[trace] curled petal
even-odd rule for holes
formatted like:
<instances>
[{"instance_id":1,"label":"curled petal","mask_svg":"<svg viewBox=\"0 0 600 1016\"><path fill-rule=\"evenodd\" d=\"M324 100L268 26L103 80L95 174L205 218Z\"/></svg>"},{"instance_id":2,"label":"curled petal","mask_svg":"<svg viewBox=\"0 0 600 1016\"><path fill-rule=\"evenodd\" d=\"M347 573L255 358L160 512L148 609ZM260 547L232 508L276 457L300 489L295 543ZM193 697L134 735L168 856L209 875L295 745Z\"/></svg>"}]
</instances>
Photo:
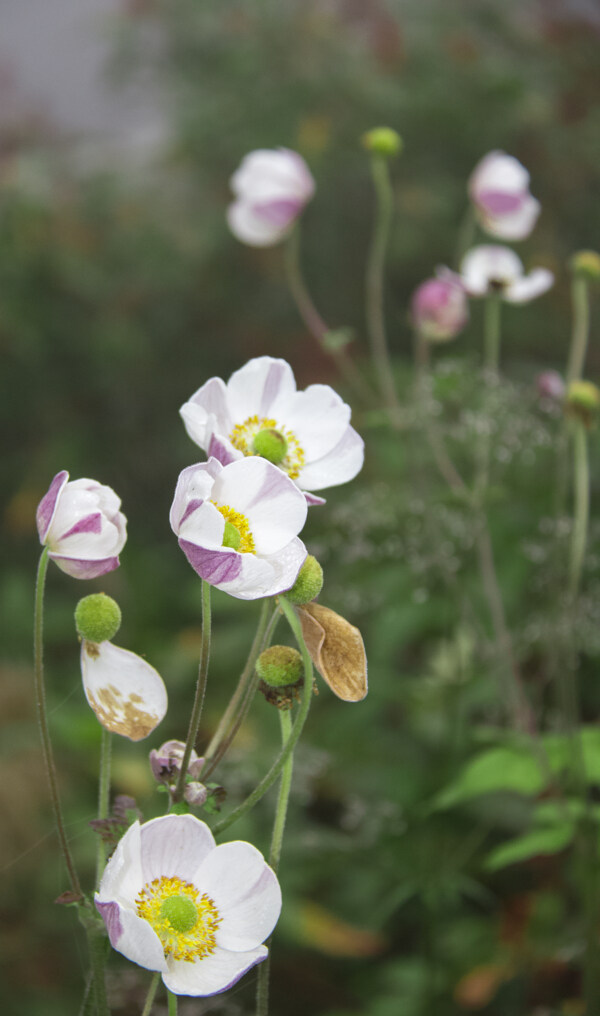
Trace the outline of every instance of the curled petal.
<instances>
[{"instance_id":1,"label":"curled petal","mask_svg":"<svg viewBox=\"0 0 600 1016\"><path fill-rule=\"evenodd\" d=\"M528 275L514 281L506 290L504 297L508 302L515 303L525 303L541 295L550 289L554 282L554 276L552 272L547 269L541 268L533 269Z\"/></svg>"},{"instance_id":2,"label":"curled petal","mask_svg":"<svg viewBox=\"0 0 600 1016\"><path fill-rule=\"evenodd\" d=\"M142 739L149 735L165 716L167 708L167 693L164 683L156 670L140 657L107 641L98 644L83 641L81 651L81 666L84 689L88 702L102 725L107 729L135 741Z\"/></svg>"},{"instance_id":3,"label":"curled petal","mask_svg":"<svg viewBox=\"0 0 600 1016\"><path fill-rule=\"evenodd\" d=\"M263 945L245 952L231 952L217 947L215 952L199 961L191 962L169 960L168 965L168 972L163 974L162 978L165 985L173 994L203 997L214 995L228 990L251 968L265 959L268 954L267 948Z\"/></svg>"},{"instance_id":4,"label":"curled petal","mask_svg":"<svg viewBox=\"0 0 600 1016\"><path fill-rule=\"evenodd\" d=\"M367 663L363 640L360 631L335 612L315 602L311 602L297 608L304 638L313 662L321 675L334 693L342 700L353 702L360 701L366 697L368 689L367 682Z\"/></svg>"}]
</instances>

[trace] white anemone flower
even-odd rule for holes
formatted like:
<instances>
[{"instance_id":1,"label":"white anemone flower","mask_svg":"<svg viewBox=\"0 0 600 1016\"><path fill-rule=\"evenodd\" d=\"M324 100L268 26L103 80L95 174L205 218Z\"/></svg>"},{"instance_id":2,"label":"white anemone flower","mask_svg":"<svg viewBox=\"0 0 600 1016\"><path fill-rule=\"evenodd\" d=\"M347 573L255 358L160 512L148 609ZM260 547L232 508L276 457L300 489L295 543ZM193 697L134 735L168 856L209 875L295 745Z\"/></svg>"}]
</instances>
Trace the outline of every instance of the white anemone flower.
<instances>
[{"instance_id":1,"label":"white anemone flower","mask_svg":"<svg viewBox=\"0 0 600 1016\"><path fill-rule=\"evenodd\" d=\"M77 579L92 579L108 573L119 566L119 554L126 541L126 519L120 510L121 500L112 489L93 480L84 478L69 482L69 473L64 470L56 474L37 508L36 519L40 542L49 548L49 555L62 571Z\"/></svg>"},{"instance_id":2,"label":"white anemone flower","mask_svg":"<svg viewBox=\"0 0 600 1016\"><path fill-rule=\"evenodd\" d=\"M305 205L313 196L315 187L313 178L305 162L298 153L284 148L273 150L260 149L247 154L231 179L231 185L236 200L228 207L227 216L229 227L236 238L247 245L258 247L265 247L277 244L289 233Z\"/></svg>"},{"instance_id":3,"label":"white anemone flower","mask_svg":"<svg viewBox=\"0 0 600 1016\"><path fill-rule=\"evenodd\" d=\"M113 947L139 966L160 972L167 988L176 995L208 996L223 992L237 982L244 973L267 957L268 950L262 943L271 934L281 911L281 893L277 878L258 850L242 840L217 846L207 825L193 816L172 814L143 823L135 822L124 835L107 865L94 900L104 921Z\"/></svg>"},{"instance_id":4,"label":"white anemone flower","mask_svg":"<svg viewBox=\"0 0 600 1016\"><path fill-rule=\"evenodd\" d=\"M109 641L96 643L84 639L81 649L81 671L85 695L99 722L108 730L135 741L145 738L157 727L166 714L168 702L166 687L161 677L155 669L143 659L131 651L115 646Z\"/></svg>"},{"instance_id":5,"label":"white anemone flower","mask_svg":"<svg viewBox=\"0 0 600 1016\"><path fill-rule=\"evenodd\" d=\"M260 457L242 458L225 466L212 456L208 461L184 469L179 477L170 514L171 526L191 566L205 581L237 598L254 599L280 594L292 586L307 555L306 547L297 536L306 521L307 507L305 497L289 477L270 462Z\"/></svg>"},{"instance_id":6,"label":"white anemone flower","mask_svg":"<svg viewBox=\"0 0 600 1016\"><path fill-rule=\"evenodd\" d=\"M224 464L249 456L263 456L283 470L306 494L308 504L323 504L323 499L310 493L347 482L355 477L362 467L364 458L364 441L350 425L351 410L330 386L319 384L312 385L298 392L291 366L282 359L263 356L251 360L233 374L227 383L217 376L206 382L180 410L188 435L209 455L215 456Z\"/></svg>"},{"instance_id":7,"label":"white anemone flower","mask_svg":"<svg viewBox=\"0 0 600 1016\"><path fill-rule=\"evenodd\" d=\"M507 302L517 304L529 302L549 290L554 282L553 272L541 267L535 268L526 275L521 260L510 248L498 245L481 245L471 249L465 256L461 264L461 281L468 294L473 297L484 297L495 293Z\"/></svg>"},{"instance_id":8,"label":"white anemone flower","mask_svg":"<svg viewBox=\"0 0 600 1016\"><path fill-rule=\"evenodd\" d=\"M469 180L468 189L480 223L487 232L496 237L506 240L519 240L527 238L533 230L540 212L540 203L529 192L529 173L517 159L501 151L491 151L476 166Z\"/></svg>"}]
</instances>

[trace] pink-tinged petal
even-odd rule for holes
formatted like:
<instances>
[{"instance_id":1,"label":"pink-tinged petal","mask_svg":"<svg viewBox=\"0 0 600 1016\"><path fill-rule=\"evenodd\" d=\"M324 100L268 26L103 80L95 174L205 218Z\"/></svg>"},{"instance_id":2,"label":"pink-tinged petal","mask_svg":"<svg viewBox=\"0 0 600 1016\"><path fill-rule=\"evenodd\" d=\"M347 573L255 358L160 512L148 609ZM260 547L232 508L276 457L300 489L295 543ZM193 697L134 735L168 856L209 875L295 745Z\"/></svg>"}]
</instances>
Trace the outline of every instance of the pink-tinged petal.
<instances>
[{"instance_id":1,"label":"pink-tinged petal","mask_svg":"<svg viewBox=\"0 0 600 1016\"><path fill-rule=\"evenodd\" d=\"M491 282L508 285L523 274L523 266L521 261L514 251L501 245L480 245L467 252L461 264L461 278L467 292L473 296L483 296L488 293Z\"/></svg>"},{"instance_id":2,"label":"pink-tinged petal","mask_svg":"<svg viewBox=\"0 0 600 1016\"><path fill-rule=\"evenodd\" d=\"M256 553L260 555L272 555L286 545L302 528L306 520L307 508L305 499L294 483L284 472L266 460L259 457L246 457L225 467L215 482L213 489L213 497L217 505L228 505L247 516L255 545Z\"/></svg>"},{"instance_id":3,"label":"pink-tinged petal","mask_svg":"<svg viewBox=\"0 0 600 1016\"><path fill-rule=\"evenodd\" d=\"M268 956L268 950L263 946L244 952L231 952L218 948L212 954L194 962L168 960L168 973L164 973L162 978L165 985L173 994L200 997L208 997L228 990L249 970Z\"/></svg>"},{"instance_id":4,"label":"pink-tinged petal","mask_svg":"<svg viewBox=\"0 0 600 1016\"><path fill-rule=\"evenodd\" d=\"M241 242L254 247L266 247L278 244L284 237L286 231L274 225L267 219L263 218L255 212L251 204L244 201L236 201L227 208L227 220L231 233Z\"/></svg>"},{"instance_id":5,"label":"pink-tinged petal","mask_svg":"<svg viewBox=\"0 0 600 1016\"><path fill-rule=\"evenodd\" d=\"M59 537L60 540L64 540L75 535L87 535L92 534L97 535L101 533L102 529L102 514L99 512L94 512L81 518L66 532Z\"/></svg>"},{"instance_id":6,"label":"pink-tinged petal","mask_svg":"<svg viewBox=\"0 0 600 1016\"><path fill-rule=\"evenodd\" d=\"M364 460L364 441L352 427L348 427L341 441L332 451L315 462L309 463L302 469L298 477L297 481L300 486L311 491L341 484L353 479L361 470Z\"/></svg>"},{"instance_id":7,"label":"pink-tinged petal","mask_svg":"<svg viewBox=\"0 0 600 1016\"><path fill-rule=\"evenodd\" d=\"M135 741L142 739L149 735L165 716L167 708L167 693L164 683L156 670L140 657L107 641L97 644L83 641L81 651L81 666L84 689L87 700L102 725L107 729Z\"/></svg>"},{"instance_id":8,"label":"pink-tinged petal","mask_svg":"<svg viewBox=\"0 0 600 1016\"><path fill-rule=\"evenodd\" d=\"M326 504L326 499L319 497L316 495L312 494L307 491L303 491L304 493L307 504L309 507L314 506L320 506Z\"/></svg>"},{"instance_id":9,"label":"pink-tinged petal","mask_svg":"<svg viewBox=\"0 0 600 1016\"><path fill-rule=\"evenodd\" d=\"M63 470L56 474L51 483L47 492L39 503L36 514L36 521L40 542L43 544L54 515L59 497L69 478L69 473Z\"/></svg>"},{"instance_id":10,"label":"pink-tinged petal","mask_svg":"<svg viewBox=\"0 0 600 1016\"><path fill-rule=\"evenodd\" d=\"M502 151L492 151L482 158L474 169L469 182L469 192L475 201L479 200L481 192L492 190L513 193L526 193L529 187L530 176L527 170L515 157L508 155Z\"/></svg>"},{"instance_id":11,"label":"pink-tinged petal","mask_svg":"<svg viewBox=\"0 0 600 1016\"><path fill-rule=\"evenodd\" d=\"M252 415L269 416L273 411L273 407L290 398L296 392L296 385L292 369L286 361L266 356L262 356L251 360L232 375L227 385L227 400L230 417L237 422L242 422Z\"/></svg>"},{"instance_id":12,"label":"pink-tinged petal","mask_svg":"<svg viewBox=\"0 0 600 1016\"><path fill-rule=\"evenodd\" d=\"M243 457L243 453L233 447L230 441L219 435L211 433L207 451L208 455L217 459L224 466Z\"/></svg>"},{"instance_id":13,"label":"pink-tinged petal","mask_svg":"<svg viewBox=\"0 0 600 1016\"><path fill-rule=\"evenodd\" d=\"M225 521L223 516L210 501L191 500L188 504L178 528L179 539L190 543L199 545L208 550L222 550Z\"/></svg>"},{"instance_id":14,"label":"pink-tinged petal","mask_svg":"<svg viewBox=\"0 0 600 1016\"><path fill-rule=\"evenodd\" d=\"M504 215L518 211L522 207L523 201L522 195L500 191L488 190L483 190L478 192L478 202L482 207L484 211L492 217Z\"/></svg>"},{"instance_id":15,"label":"pink-tinged petal","mask_svg":"<svg viewBox=\"0 0 600 1016\"><path fill-rule=\"evenodd\" d=\"M543 294L550 289L554 282L554 276L552 272L547 269L541 268L533 269L528 275L514 281L507 288L504 294L504 299L509 302L514 303L523 303L528 302Z\"/></svg>"},{"instance_id":16,"label":"pink-tinged petal","mask_svg":"<svg viewBox=\"0 0 600 1016\"><path fill-rule=\"evenodd\" d=\"M237 583L225 584L220 588L239 599L255 599L277 595L290 589L297 577L299 571L307 556L307 549L300 539L296 538L272 556L259 558L249 554L242 555L242 571Z\"/></svg>"},{"instance_id":17,"label":"pink-tinged petal","mask_svg":"<svg viewBox=\"0 0 600 1016\"><path fill-rule=\"evenodd\" d=\"M298 198L287 198L276 198L254 204L253 209L254 214L270 223L275 227L279 229L286 229L295 219L303 208L303 201Z\"/></svg>"},{"instance_id":18,"label":"pink-tinged petal","mask_svg":"<svg viewBox=\"0 0 600 1016\"><path fill-rule=\"evenodd\" d=\"M180 407L180 412L189 437L205 451L210 454L208 446L211 431L216 428L219 432L229 433L233 425L228 412L226 400L226 387L221 378L212 378L196 391L190 399Z\"/></svg>"},{"instance_id":19,"label":"pink-tinged petal","mask_svg":"<svg viewBox=\"0 0 600 1016\"><path fill-rule=\"evenodd\" d=\"M243 199L260 201L272 198L289 196L301 198L305 202L311 198L314 192L314 181L306 163L299 154L289 149L281 148L274 150L260 149L247 154L231 179L231 187L235 195Z\"/></svg>"},{"instance_id":20,"label":"pink-tinged petal","mask_svg":"<svg viewBox=\"0 0 600 1016\"><path fill-rule=\"evenodd\" d=\"M243 556L235 551L226 549L220 550L210 550L196 544L183 539L179 539L179 545L193 569L203 579L210 584L221 588L237 580L242 572L242 560Z\"/></svg>"},{"instance_id":21,"label":"pink-tinged petal","mask_svg":"<svg viewBox=\"0 0 600 1016\"><path fill-rule=\"evenodd\" d=\"M193 882L194 875L201 863L215 848L214 838L208 826L203 822L191 815L176 815L170 814L144 823L141 828L141 850L143 877L144 884L150 882L155 878L176 876L185 881Z\"/></svg>"},{"instance_id":22,"label":"pink-tinged petal","mask_svg":"<svg viewBox=\"0 0 600 1016\"><path fill-rule=\"evenodd\" d=\"M181 519L187 516L187 509L190 502L204 502L210 498L215 478L223 468L217 459L211 458L207 462L196 464L186 468L179 475L169 516L171 528L175 534L179 534Z\"/></svg>"},{"instance_id":23,"label":"pink-tinged petal","mask_svg":"<svg viewBox=\"0 0 600 1016\"><path fill-rule=\"evenodd\" d=\"M247 842L235 841L217 846L204 860L197 870L192 881L215 902L221 920L216 937L218 945L231 951L244 951L254 948L268 938L276 924L281 910L281 892L277 878L259 851Z\"/></svg>"},{"instance_id":24,"label":"pink-tinged petal","mask_svg":"<svg viewBox=\"0 0 600 1016\"><path fill-rule=\"evenodd\" d=\"M133 907L137 896L144 884L141 857L141 824L136 820L121 838L106 866L95 898L98 903L107 903L118 900L125 906Z\"/></svg>"},{"instance_id":25,"label":"pink-tinged petal","mask_svg":"<svg viewBox=\"0 0 600 1016\"><path fill-rule=\"evenodd\" d=\"M84 580L89 580L100 577L109 573L119 567L120 561L118 556L109 557L97 560L88 560L50 552L49 556L63 572L74 578Z\"/></svg>"},{"instance_id":26,"label":"pink-tinged petal","mask_svg":"<svg viewBox=\"0 0 600 1016\"><path fill-rule=\"evenodd\" d=\"M525 239L531 234L541 210L541 204L529 194L514 212L502 216L494 217L490 215L482 215L482 224L487 231L501 239L513 241Z\"/></svg>"},{"instance_id":27,"label":"pink-tinged petal","mask_svg":"<svg viewBox=\"0 0 600 1016\"><path fill-rule=\"evenodd\" d=\"M164 974L169 971L162 944L156 933L148 922L140 917L132 910L121 906L117 903L100 903L96 900L96 906L105 923L112 946L129 960L146 969L160 972Z\"/></svg>"}]
</instances>

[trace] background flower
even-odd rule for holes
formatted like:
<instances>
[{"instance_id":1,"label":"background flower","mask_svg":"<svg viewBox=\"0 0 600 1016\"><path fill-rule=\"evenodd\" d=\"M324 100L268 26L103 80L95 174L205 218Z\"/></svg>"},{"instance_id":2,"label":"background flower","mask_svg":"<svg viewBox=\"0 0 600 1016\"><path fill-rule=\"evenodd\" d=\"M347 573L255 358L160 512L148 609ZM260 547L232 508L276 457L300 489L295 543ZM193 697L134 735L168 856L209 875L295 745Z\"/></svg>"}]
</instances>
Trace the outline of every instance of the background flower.
<instances>
[{"instance_id":1,"label":"background flower","mask_svg":"<svg viewBox=\"0 0 600 1016\"><path fill-rule=\"evenodd\" d=\"M160 971L166 987L177 995L208 996L227 990L251 967L267 957L267 948L261 943L271 934L281 911L281 894L277 878L257 849L241 840L217 846L207 825L190 815L168 815L142 824L135 822L120 841L105 870L95 900L113 947L132 961L147 969Z\"/></svg>"},{"instance_id":2,"label":"background flower","mask_svg":"<svg viewBox=\"0 0 600 1016\"><path fill-rule=\"evenodd\" d=\"M454 273L440 268L440 275L425 281L414 292L411 303L411 314L414 328L429 341L445 341L453 338L465 327L469 317L468 302L461 281Z\"/></svg>"},{"instance_id":3,"label":"background flower","mask_svg":"<svg viewBox=\"0 0 600 1016\"><path fill-rule=\"evenodd\" d=\"M171 525L188 560L196 572L209 583L242 600L275 595L291 587L306 556L306 547L296 536L306 521L307 505L303 495L289 478L270 462L258 457L239 460L224 466L212 456L208 462L189 467L180 474L170 514Z\"/></svg>"},{"instance_id":4,"label":"background flower","mask_svg":"<svg viewBox=\"0 0 600 1016\"><path fill-rule=\"evenodd\" d=\"M142 658L132 652L114 645L108 640L98 644L84 640L81 649L81 670L85 694L100 723L108 730L137 741L147 737L165 717L168 703L167 693L163 680L156 670Z\"/></svg>"},{"instance_id":5,"label":"background flower","mask_svg":"<svg viewBox=\"0 0 600 1016\"><path fill-rule=\"evenodd\" d=\"M252 246L269 246L277 243L284 238L308 201L312 198L314 191L314 181L304 160L296 152L283 148L273 150L260 149L247 154L231 179L231 186L236 199L228 208L227 217L230 228L237 239Z\"/></svg>"},{"instance_id":6,"label":"background flower","mask_svg":"<svg viewBox=\"0 0 600 1016\"><path fill-rule=\"evenodd\" d=\"M90 579L108 573L119 566L118 555L126 541L126 518L119 510L121 501L112 489L93 480L85 479L68 482L69 476L68 471L61 471L54 477L48 490L37 508L36 519L40 542L49 548L49 555L63 571L75 578Z\"/></svg>"},{"instance_id":7,"label":"background flower","mask_svg":"<svg viewBox=\"0 0 600 1016\"><path fill-rule=\"evenodd\" d=\"M529 236L535 226L540 210L540 204L529 192L529 173L517 159L501 151L491 151L477 165L470 178L468 188L480 223L487 232L494 236L509 240L520 240Z\"/></svg>"},{"instance_id":8,"label":"background flower","mask_svg":"<svg viewBox=\"0 0 600 1016\"><path fill-rule=\"evenodd\" d=\"M248 455L257 455L257 436L264 431L278 434L282 440L270 458L294 480L300 489L311 492L344 483L355 477L362 467L364 456L364 442L350 424L351 409L328 385L314 384L298 392L291 366L282 359L265 356L251 360L233 374L227 383L216 377L206 382L180 410L188 434L196 444L225 464ZM322 503L322 499L309 496L309 503Z\"/></svg>"},{"instance_id":9,"label":"background flower","mask_svg":"<svg viewBox=\"0 0 600 1016\"><path fill-rule=\"evenodd\" d=\"M461 278L468 295L480 298L497 292L505 301L513 303L525 303L544 293L553 285L554 279L553 273L544 268L535 268L525 276L522 260L509 248L498 245L480 245L470 250L465 256L461 264Z\"/></svg>"}]
</instances>

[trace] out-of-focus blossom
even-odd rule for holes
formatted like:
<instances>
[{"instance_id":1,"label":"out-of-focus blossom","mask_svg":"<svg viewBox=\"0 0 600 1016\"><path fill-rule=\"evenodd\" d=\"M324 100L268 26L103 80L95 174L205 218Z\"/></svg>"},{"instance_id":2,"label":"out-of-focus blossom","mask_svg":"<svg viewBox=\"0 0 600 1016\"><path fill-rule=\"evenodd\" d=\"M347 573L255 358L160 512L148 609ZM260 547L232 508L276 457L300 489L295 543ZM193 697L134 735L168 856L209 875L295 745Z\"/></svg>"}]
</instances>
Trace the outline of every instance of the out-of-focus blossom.
<instances>
[{"instance_id":1,"label":"out-of-focus blossom","mask_svg":"<svg viewBox=\"0 0 600 1016\"><path fill-rule=\"evenodd\" d=\"M296 152L283 148L273 150L258 149L245 156L240 166L231 179L231 185L236 200L228 207L227 216L230 229L238 240L251 246L262 247L277 244L287 235L306 204L313 196L315 187L313 178L304 160Z\"/></svg>"},{"instance_id":2,"label":"out-of-focus blossom","mask_svg":"<svg viewBox=\"0 0 600 1016\"><path fill-rule=\"evenodd\" d=\"M88 478L69 482L68 471L60 471L53 479L48 490L37 507L36 519L40 542L49 548L49 555L64 572L77 579L91 579L107 573L117 568L119 564L118 556L126 541L126 518L119 510L121 501L111 488Z\"/></svg>"},{"instance_id":3,"label":"out-of-focus blossom","mask_svg":"<svg viewBox=\"0 0 600 1016\"><path fill-rule=\"evenodd\" d=\"M81 670L84 689L87 700L102 725L108 730L135 741L146 738L165 717L168 702L166 688L158 672L143 659L134 653L105 641L98 644L84 640L81 649Z\"/></svg>"},{"instance_id":4,"label":"out-of-focus blossom","mask_svg":"<svg viewBox=\"0 0 600 1016\"><path fill-rule=\"evenodd\" d=\"M179 775L186 746L184 742L177 740L169 740L161 745L159 749L152 749L149 754L150 764L154 777L159 783L174 784ZM192 748L188 765L187 774L195 779L199 776L204 764L204 758L200 758Z\"/></svg>"},{"instance_id":5,"label":"out-of-focus blossom","mask_svg":"<svg viewBox=\"0 0 600 1016\"><path fill-rule=\"evenodd\" d=\"M534 227L540 211L540 203L529 193L529 173L517 159L501 151L491 151L478 163L469 180L468 189L480 223L485 230L492 235L507 240L521 240L529 236Z\"/></svg>"},{"instance_id":6,"label":"out-of-focus blossom","mask_svg":"<svg viewBox=\"0 0 600 1016\"><path fill-rule=\"evenodd\" d=\"M566 391L566 386L563 378L556 370L548 370L538 374L536 378L536 387L539 395L552 401L559 402L564 399Z\"/></svg>"},{"instance_id":7,"label":"out-of-focus blossom","mask_svg":"<svg viewBox=\"0 0 600 1016\"><path fill-rule=\"evenodd\" d=\"M188 435L207 453L227 464L245 456L263 456L283 470L304 491L311 492L348 482L361 470L364 458L364 442L350 424L351 408L327 385L316 384L298 392L291 367L285 360L264 356L251 360L233 374L227 383L218 377L207 381L180 410ZM307 493L307 501L313 504L323 504L322 499Z\"/></svg>"},{"instance_id":8,"label":"out-of-focus blossom","mask_svg":"<svg viewBox=\"0 0 600 1016\"><path fill-rule=\"evenodd\" d=\"M170 514L171 526L190 564L205 581L237 598L253 599L276 595L292 587L307 553L305 546L297 536L306 521L307 507L305 497L289 477L270 462L260 457L242 458L225 466L212 456L207 462L188 467L180 473Z\"/></svg>"},{"instance_id":9,"label":"out-of-focus blossom","mask_svg":"<svg viewBox=\"0 0 600 1016\"><path fill-rule=\"evenodd\" d=\"M411 303L411 316L415 329L428 341L441 342L453 339L465 326L469 317L468 302L460 277L446 269L440 269L438 277L431 278L422 283L414 292Z\"/></svg>"},{"instance_id":10,"label":"out-of-focus blossom","mask_svg":"<svg viewBox=\"0 0 600 1016\"><path fill-rule=\"evenodd\" d=\"M517 255L509 248L499 245L481 245L471 249L465 256L461 264L461 278L465 289L471 297L484 297L495 293L509 303L526 303L546 292L553 285L554 277L552 272L542 267L534 269L525 276L523 264Z\"/></svg>"},{"instance_id":11,"label":"out-of-focus blossom","mask_svg":"<svg viewBox=\"0 0 600 1016\"><path fill-rule=\"evenodd\" d=\"M277 878L258 850L242 840L217 846L207 825L193 816L171 814L142 824L135 822L120 841L105 870L95 900L113 947L134 963L160 973L167 988L176 995L209 996L225 991L252 967L266 958L268 951L262 943L271 934L281 911L281 894Z\"/></svg>"}]
</instances>

